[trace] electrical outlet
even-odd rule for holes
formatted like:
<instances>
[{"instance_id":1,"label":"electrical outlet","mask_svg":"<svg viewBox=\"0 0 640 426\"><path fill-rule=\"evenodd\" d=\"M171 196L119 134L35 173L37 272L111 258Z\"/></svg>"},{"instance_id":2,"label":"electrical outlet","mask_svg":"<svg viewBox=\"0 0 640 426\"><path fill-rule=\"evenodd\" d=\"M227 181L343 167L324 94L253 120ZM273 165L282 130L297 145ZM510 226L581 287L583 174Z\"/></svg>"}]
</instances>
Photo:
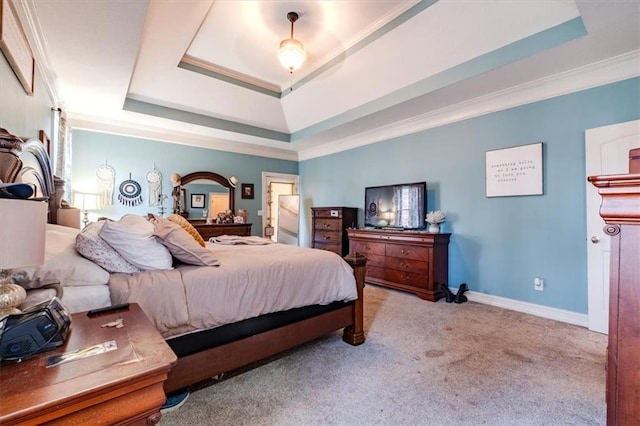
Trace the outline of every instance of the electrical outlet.
<instances>
[{"instance_id":1,"label":"electrical outlet","mask_svg":"<svg viewBox=\"0 0 640 426\"><path fill-rule=\"evenodd\" d=\"M542 278L537 277L535 278L534 279L534 289L538 291L543 291L544 289L544 283Z\"/></svg>"},{"instance_id":2,"label":"electrical outlet","mask_svg":"<svg viewBox=\"0 0 640 426\"><path fill-rule=\"evenodd\" d=\"M257 213L258 216L262 216L262 212L263 214L262 210L258 210Z\"/></svg>"}]
</instances>

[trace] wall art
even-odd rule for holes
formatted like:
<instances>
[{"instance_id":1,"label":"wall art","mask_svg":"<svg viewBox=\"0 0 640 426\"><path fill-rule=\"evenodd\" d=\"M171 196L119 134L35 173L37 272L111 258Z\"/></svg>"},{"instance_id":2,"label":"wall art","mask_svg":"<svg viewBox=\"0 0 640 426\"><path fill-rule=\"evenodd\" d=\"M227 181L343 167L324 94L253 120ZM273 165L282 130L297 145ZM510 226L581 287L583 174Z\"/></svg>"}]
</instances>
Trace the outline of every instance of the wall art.
<instances>
[{"instance_id":1,"label":"wall art","mask_svg":"<svg viewBox=\"0 0 640 426\"><path fill-rule=\"evenodd\" d=\"M486 197L534 195L543 195L543 142L500 149L486 151Z\"/></svg>"},{"instance_id":2,"label":"wall art","mask_svg":"<svg viewBox=\"0 0 640 426\"><path fill-rule=\"evenodd\" d=\"M248 184L242 183L244 184L241 184L242 199L254 199L254 184Z\"/></svg>"},{"instance_id":3,"label":"wall art","mask_svg":"<svg viewBox=\"0 0 640 426\"><path fill-rule=\"evenodd\" d=\"M34 84L35 62L30 46L12 4L9 0L0 0L0 48L4 54L21 84L28 95L33 95L34 91Z\"/></svg>"}]
</instances>

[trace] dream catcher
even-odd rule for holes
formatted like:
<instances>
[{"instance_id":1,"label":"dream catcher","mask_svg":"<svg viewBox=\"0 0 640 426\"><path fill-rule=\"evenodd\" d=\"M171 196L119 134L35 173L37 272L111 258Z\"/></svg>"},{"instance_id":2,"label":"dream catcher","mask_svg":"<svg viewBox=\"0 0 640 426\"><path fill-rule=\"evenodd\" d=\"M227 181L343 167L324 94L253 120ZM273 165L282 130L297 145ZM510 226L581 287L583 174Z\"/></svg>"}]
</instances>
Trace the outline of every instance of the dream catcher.
<instances>
[{"instance_id":1,"label":"dream catcher","mask_svg":"<svg viewBox=\"0 0 640 426\"><path fill-rule=\"evenodd\" d=\"M119 200L123 205L131 207L136 206L142 203L141 187L139 183L131 179L131 173L129 173L129 179L125 180L120 184L119 191L120 193L118 197Z\"/></svg>"},{"instance_id":2,"label":"dream catcher","mask_svg":"<svg viewBox=\"0 0 640 426\"><path fill-rule=\"evenodd\" d=\"M96 172L98 183L100 203L101 206L113 205L113 197L115 181L115 169L109 165L105 161L105 164L98 167Z\"/></svg>"},{"instance_id":3,"label":"dream catcher","mask_svg":"<svg viewBox=\"0 0 640 426\"><path fill-rule=\"evenodd\" d=\"M156 170L154 164L154 170L150 171L146 174L148 194L148 205L152 206L161 205L161 192L162 176L160 172Z\"/></svg>"}]
</instances>

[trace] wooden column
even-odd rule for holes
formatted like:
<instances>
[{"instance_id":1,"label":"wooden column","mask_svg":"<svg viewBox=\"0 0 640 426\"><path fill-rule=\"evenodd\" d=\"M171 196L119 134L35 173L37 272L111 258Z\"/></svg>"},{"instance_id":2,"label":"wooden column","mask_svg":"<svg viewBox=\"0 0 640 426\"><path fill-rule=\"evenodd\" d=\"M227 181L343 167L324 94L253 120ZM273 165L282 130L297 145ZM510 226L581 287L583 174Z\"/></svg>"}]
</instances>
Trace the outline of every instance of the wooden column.
<instances>
[{"instance_id":1,"label":"wooden column","mask_svg":"<svg viewBox=\"0 0 640 426\"><path fill-rule=\"evenodd\" d=\"M352 325L345 328L343 336L343 341L355 346L364 343L365 339L364 334L364 321L363 317L364 299L364 283L365 279L367 258L359 253L351 253L344 257L345 261L353 268L357 286L358 298L355 302L352 317Z\"/></svg>"},{"instance_id":2,"label":"wooden column","mask_svg":"<svg viewBox=\"0 0 640 426\"><path fill-rule=\"evenodd\" d=\"M640 425L640 174L593 176L587 179L597 187L602 198L600 213L606 224L604 230L611 238L609 332L608 343L606 396L608 425Z\"/></svg>"}]
</instances>

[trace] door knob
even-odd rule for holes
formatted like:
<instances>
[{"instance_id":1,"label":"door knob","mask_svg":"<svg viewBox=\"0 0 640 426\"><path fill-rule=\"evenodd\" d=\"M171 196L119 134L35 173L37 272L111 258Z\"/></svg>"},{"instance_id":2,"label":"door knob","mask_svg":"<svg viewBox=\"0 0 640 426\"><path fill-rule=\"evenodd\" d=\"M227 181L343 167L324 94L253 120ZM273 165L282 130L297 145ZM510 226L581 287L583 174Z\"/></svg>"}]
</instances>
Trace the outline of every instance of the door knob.
<instances>
[{"instance_id":1,"label":"door knob","mask_svg":"<svg viewBox=\"0 0 640 426\"><path fill-rule=\"evenodd\" d=\"M592 236L591 238L591 242L595 244L599 243L600 240L599 239L597 236Z\"/></svg>"}]
</instances>

